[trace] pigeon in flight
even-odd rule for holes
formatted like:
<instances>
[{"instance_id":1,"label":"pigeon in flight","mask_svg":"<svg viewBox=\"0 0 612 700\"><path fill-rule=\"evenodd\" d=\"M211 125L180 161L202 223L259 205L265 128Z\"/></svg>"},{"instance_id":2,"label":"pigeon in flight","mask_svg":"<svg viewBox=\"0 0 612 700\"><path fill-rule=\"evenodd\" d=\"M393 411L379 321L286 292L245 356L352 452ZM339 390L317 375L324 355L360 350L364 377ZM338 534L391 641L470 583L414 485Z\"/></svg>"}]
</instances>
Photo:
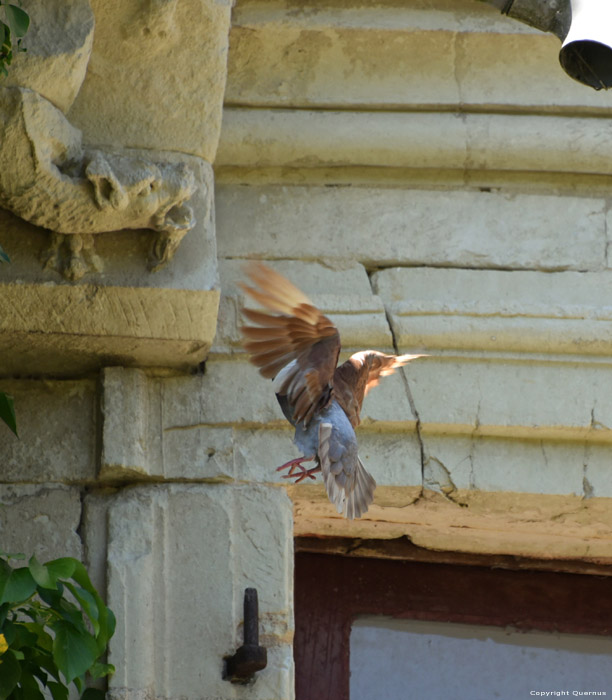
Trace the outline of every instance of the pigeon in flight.
<instances>
[{"instance_id":1,"label":"pigeon in flight","mask_svg":"<svg viewBox=\"0 0 612 700\"><path fill-rule=\"evenodd\" d=\"M295 428L294 442L304 455L279 467L277 471L290 469L284 478L296 478L296 484L320 471L330 500L343 515L350 519L364 515L372 501L376 483L359 458L355 429L359 425L362 402L370 389L378 385L380 379L420 355L389 355L371 349L355 353L345 362L337 367L341 344L338 331L334 324L315 307L308 297L284 277L262 263L251 263L245 271L255 286L241 285L242 289L267 311L243 308L242 312L251 324L242 326L243 346L250 355L250 360L264 377L272 379L277 399L286 418ZM305 469L303 463L316 459L316 467Z\"/></svg>"}]
</instances>

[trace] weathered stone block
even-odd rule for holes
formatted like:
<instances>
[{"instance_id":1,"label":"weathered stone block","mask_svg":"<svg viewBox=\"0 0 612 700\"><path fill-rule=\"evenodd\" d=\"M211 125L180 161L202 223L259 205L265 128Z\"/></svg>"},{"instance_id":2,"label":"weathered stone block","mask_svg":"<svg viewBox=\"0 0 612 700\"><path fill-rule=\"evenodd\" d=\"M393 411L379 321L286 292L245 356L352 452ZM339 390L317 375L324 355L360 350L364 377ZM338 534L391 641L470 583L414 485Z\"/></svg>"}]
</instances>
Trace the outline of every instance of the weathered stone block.
<instances>
[{"instance_id":1,"label":"weathered stone block","mask_svg":"<svg viewBox=\"0 0 612 700\"><path fill-rule=\"evenodd\" d=\"M86 141L93 144L105 143L123 147L173 150L200 156L212 164L215 155L221 122L221 112L226 76L227 50L231 3L220 0L135 4L114 0L93 0L92 5L96 19L93 51L85 81L70 114L71 121L84 132ZM194 69L194 49L197 45L197 70Z\"/></svg>"},{"instance_id":2,"label":"weathered stone block","mask_svg":"<svg viewBox=\"0 0 612 700\"><path fill-rule=\"evenodd\" d=\"M293 443L293 430L282 414L269 384L247 362L209 362L205 376L148 378L137 369L109 368L103 372L102 445L101 479L157 479L226 482L232 480L287 484L274 469L299 454ZM375 392L368 395L362 413L363 428L358 429L361 459L381 483L420 484L420 449L415 432L415 422L401 376L397 374L382 382ZM225 407L223 414L219 415L219 404Z\"/></svg>"},{"instance_id":3,"label":"weathered stone block","mask_svg":"<svg viewBox=\"0 0 612 700\"><path fill-rule=\"evenodd\" d=\"M81 514L81 506L79 489L75 487L57 486L16 485L2 484L0 488L0 536L2 543L2 550L11 553L22 553L29 557L34 553L41 563L54 558L66 556L81 558L82 554L81 542L76 530L79 526Z\"/></svg>"},{"instance_id":4,"label":"weathered stone block","mask_svg":"<svg viewBox=\"0 0 612 700\"><path fill-rule=\"evenodd\" d=\"M59 231L62 235L54 238L46 231L0 210L3 233L2 245L11 258L11 265L3 267L4 279L26 282L61 282L79 272L89 284L207 290L218 286L213 203L214 180L211 166L200 159L163 151L131 151L115 156L120 166L116 174L111 169L98 179L105 170L104 163L96 161L96 173L90 175L104 194L99 204L93 183L84 176L67 177L58 171L59 161L68 169L71 164L63 147L70 143L72 136L48 140L50 125L36 112L31 117L37 121L36 147L27 143L28 158L15 160L13 150L5 148L4 157L10 164L5 173L6 191L0 192L0 198L7 197L8 207L14 190L25 208L23 215L34 223ZM190 230L185 234L171 261L152 273L153 249L163 233L164 221L172 221L172 211L191 211ZM178 195L183 178L189 182L190 197L186 203L174 207L171 200ZM75 157L91 164L90 154L82 150L78 133L74 142ZM82 233L88 236L92 246L72 249L72 241ZM16 141L20 150L25 148L23 130ZM43 151L44 158L34 158L30 152L36 148ZM65 121L60 126L74 135L75 130ZM171 169L164 176L155 163ZM156 230L124 230L149 226ZM36 188L29 187L43 171ZM112 230L124 226L122 231Z\"/></svg>"},{"instance_id":5,"label":"weathered stone block","mask_svg":"<svg viewBox=\"0 0 612 700\"><path fill-rule=\"evenodd\" d=\"M612 276L609 271L591 272L555 272L439 269L425 268L393 268L375 273L372 279L374 288L385 302L397 341L403 347L422 347L431 350L451 350L527 352L542 354L608 355L612 346L612 308L600 302L612 296Z\"/></svg>"},{"instance_id":6,"label":"weathered stone block","mask_svg":"<svg viewBox=\"0 0 612 700\"><path fill-rule=\"evenodd\" d=\"M423 437L427 471L431 478L426 487L438 491L451 492L456 489L489 492L506 492L585 496L584 474L590 471L586 444L577 442L556 442L545 440L500 439L481 437L457 437L429 434ZM598 496L612 497L612 489L598 481ZM601 445L592 445L595 450L600 451Z\"/></svg>"},{"instance_id":7,"label":"weathered stone block","mask_svg":"<svg viewBox=\"0 0 612 700\"><path fill-rule=\"evenodd\" d=\"M150 471L147 458L149 398L148 393L148 381L146 376L141 370L118 367L102 369L101 415L102 419L102 448L100 474L101 478L111 478L115 476L125 478L135 475L145 475Z\"/></svg>"},{"instance_id":8,"label":"weathered stone block","mask_svg":"<svg viewBox=\"0 0 612 700\"><path fill-rule=\"evenodd\" d=\"M292 648L292 562L291 503L282 490L253 486L232 487L219 485L138 486L108 500L108 602L122 622L111 642L110 659L118 668L110 683L109 696L116 699L201 697L203 687L210 696L241 698L244 691L222 680L223 658L242 644L242 603L245 586L258 588L260 617L260 642L270 649L269 663L248 695L263 700L293 696Z\"/></svg>"},{"instance_id":9,"label":"weathered stone block","mask_svg":"<svg viewBox=\"0 0 612 700\"><path fill-rule=\"evenodd\" d=\"M506 179L517 173L524 178L526 173L546 174L553 177L561 173L587 175L609 175L611 171L612 137L605 132L605 115L601 119L567 116L441 112L352 111L310 110L236 109L229 107L224 110L223 129L216 166L247 168L298 168L302 169L352 167L402 168L420 172L423 179L433 170L457 171L463 181L471 171L486 174L484 180L502 172ZM576 144L571 150L566 147L568 143Z\"/></svg>"},{"instance_id":10,"label":"weathered stone block","mask_svg":"<svg viewBox=\"0 0 612 700\"><path fill-rule=\"evenodd\" d=\"M14 397L18 423L19 439L15 438L4 425L0 425L2 433L2 481L20 483L79 482L95 480L96 463L96 383L92 380L1 380L0 388Z\"/></svg>"},{"instance_id":11,"label":"weathered stone block","mask_svg":"<svg viewBox=\"0 0 612 700\"><path fill-rule=\"evenodd\" d=\"M483 107L505 105L514 110L517 105L536 107L572 107L576 110L609 108L611 101L569 80L558 64L559 42L557 38L512 20L488 5L477 6L468 0L458 0L452 5L438 0L426 8L412 4L388 5L383 9L366 6L346 5L340 11L321 5L316 8L297 8L281 3L262 5L256 2L240 1L234 10L231 29L226 104L297 107L320 105L335 107L383 106L395 109L458 104Z\"/></svg>"},{"instance_id":12,"label":"weathered stone block","mask_svg":"<svg viewBox=\"0 0 612 700\"><path fill-rule=\"evenodd\" d=\"M290 491L296 506L295 535L386 539L407 536L412 543L425 548L443 551L517 555L542 560L568 559L586 563L609 565L612 560L612 523L609 498L585 498L581 496L571 496L473 491L457 491L450 497L409 488L378 487L377 502L371 506L366 517L349 522L327 507L324 489L298 486Z\"/></svg>"},{"instance_id":13,"label":"weathered stone block","mask_svg":"<svg viewBox=\"0 0 612 700\"><path fill-rule=\"evenodd\" d=\"M65 113L70 108L83 82L93 43L94 16L88 0L30 0L24 8L30 16L30 25L23 43L28 51L15 55L7 77L2 80L2 86L21 86L36 91Z\"/></svg>"},{"instance_id":14,"label":"weathered stone block","mask_svg":"<svg viewBox=\"0 0 612 700\"><path fill-rule=\"evenodd\" d=\"M217 223L219 254L226 257L256 256L270 259L307 257L315 260L327 258L361 262L369 266L408 265L435 265L482 268L488 267L597 270L606 266L605 206L603 199L536 195L510 195L486 192L409 190L388 188L244 186L225 185L217 188Z\"/></svg>"},{"instance_id":15,"label":"weathered stone block","mask_svg":"<svg viewBox=\"0 0 612 700\"><path fill-rule=\"evenodd\" d=\"M0 355L3 371L7 373L48 373L58 375L72 375L94 370L108 364L147 366L194 367L205 358L213 339L218 301L218 291L194 291L136 287L128 288L120 287L19 284L0 284Z\"/></svg>"},{"instance_id":16,"label":"weathered stone block","mask_svg":"<svg viewBox=\"0 0 612 700\"><path fill-rule=\"evenodd\" d=\"M205 358L215 333L219 294L214 229L212 168L200 159L162 154L170 160L188 160L198 186L191 203L197 219L196 227L187 234L172 261L159 271L152 273L147 267L151 244L151 232L121 232L96 235L95 252L105 269L87 273L84 284L77 286L66 284L58 270L42 268L42 260L49 255L49 234L0 210L3 233L2 245L11 258L11 264L3 266L3 283L0 287L0 357L5 373L25 373L76 374L110 364L120 365L193 367Z\"/></svg>"},{"instance_id":17,"label":"weathered stone block","mask_svg":"<svg viewBox=\"0 0 612 700\"><path fill-rule=\"evenodd\" d=\"M608 419L612 411L609 387L611 379L608 367L597 363L559 362L496 358L491 360L471 358L467 361L453 357L430 357L413 364L409 383L415 405L420 417L424 434L453 434L524 438L540 440L563 440L611 442L612 434Z\"/></svg>"},{"instance_id":18,"label":"weathered stone block","mask_svg":"<svg viewBox=\"0 0 612 700\"><path fill-rule=\"evenodd\" d=\"M399 426L395 432L374 433L364 429L357 430L360 458L377 483L383 485L420 486L422 482L420 446L413 427ZM292 444L293 430L277 431L266 429L236 431L234 441L234 454L235 474L237 479L265 482L289 487L292 482L283 479L283 475L276 472L276 468L293 458L300 456L300 451ZM320 482L320 476L316 481L306 480L309 486ZM301 484L295 488L302 488Z\"/></svg>"}]
</instances>

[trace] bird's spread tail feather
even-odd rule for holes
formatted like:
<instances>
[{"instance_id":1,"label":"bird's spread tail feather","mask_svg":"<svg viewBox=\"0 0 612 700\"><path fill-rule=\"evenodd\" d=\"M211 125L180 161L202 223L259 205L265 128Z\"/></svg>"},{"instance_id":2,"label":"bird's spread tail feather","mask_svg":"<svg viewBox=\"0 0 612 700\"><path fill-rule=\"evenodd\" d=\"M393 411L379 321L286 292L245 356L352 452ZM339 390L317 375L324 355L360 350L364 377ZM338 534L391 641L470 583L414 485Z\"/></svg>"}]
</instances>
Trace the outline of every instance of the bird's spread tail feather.
<instances>
[{"instance_id":1,"label":"bird's spread tail feather","mask_svg":"<svg viewBox=\"0 0 612 700\"><path fill-rule=\"evenodd\" d=\"M345 470L341 461L331 462L330 457L330 441L332 434L332 425L328 423L321 423L319 430L319 445L318 454L321 465L322 476L329 499L335 505L338 512L350 520L359 517L366 512L373 500L376 483L373 477L368 473L360 459L356 455L356 464L352 465L350 469Z\"/></svg>"}]
</instances>

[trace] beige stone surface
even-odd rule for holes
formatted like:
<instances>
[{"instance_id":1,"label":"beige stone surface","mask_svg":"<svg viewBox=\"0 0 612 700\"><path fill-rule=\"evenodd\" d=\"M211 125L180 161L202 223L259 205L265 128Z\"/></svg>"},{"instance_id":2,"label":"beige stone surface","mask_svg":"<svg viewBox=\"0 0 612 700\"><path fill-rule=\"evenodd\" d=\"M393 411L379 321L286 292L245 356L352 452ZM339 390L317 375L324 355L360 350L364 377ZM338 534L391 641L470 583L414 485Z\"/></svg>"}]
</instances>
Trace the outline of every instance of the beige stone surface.
<instances>
[{"instance_id":1,"label":"beige stone surface","mask_svg":"<svg viewBox=\"0 0 612 700\"><path fill-rule=\"evenodd\" d=\"M612 409L609 398L610 364L552 361L541 359L513 358L439 357L433 356L412 364L409 381L413 398L426 433L477 435L553 440L562 439L608 443L612 437L609 419Z\"/></svg>"},{"instance_id":2,"label":"beige stone surface","mask_svg":"<svg viewBox=\"0 0 612 700\"><path fill-rule=\"evenodd\" d=\"M293 697L292 628L292 566L291 503L282 490L254 486L192 485L152 486L136 487L108 500L106 522L101 518L96 527L107 528L108 601L121 622L111 643L110 658L118 670L110 682L110 698L164 698L201 697L203 687L212 696L234 698L251 697L268 700ZM223 657L234 652L242 643L242 604L245 587L256 587L259 595L260 643L268 647L268 665L251 689L236 687L222 679Z\"/></svg>"},{"instance_id":3,"label":"beige stone surface","mask_svg":"<svg viewBox=\"0 0 612 700\"><path fill-rule=\"evenodd\" d=\"M354 166L516 172L602 174L611 174L612 138L606 130L607 117L576 116L418 111L413 112L385 111L246 109L228 107L224 111L223 128L216 165L221 166L238 166L242 168L283 167L300 168L347 167Z\"/></svg>"},{"instance_id":4,"label":"beige stone surface","mask_svg":"<svg viewBox=\"0 0 612 700\"><path fill-rule=\"evenodd\" d=\"M450 495L457 490L468 490L486 492L508 492L537 494L574 495L586 498L594 496L610 497L612 493L603 468L604 456L609 448L608 444L549 440L528 440L513 438L468 437L431 434L423 430L425 487ZM591 484L590 477L596 485Z\"/></svg>"},{"instance_id":5,"label":"beige stone surface","mask_svg":"<svg viewBox=\"0 0 612 700\"><path fill-rule=\"evenodd\" d=\"M28 558L33 554L42 562L59 557L70 556L78 558L82 557L82 546L77 530L79 526L81 511L79 488L56 485L13 484L5 483L0 486L0 536L2 543L2 551L25 554Z\"/></svg>"},{"instance_id":6,"label":"beige stone surface","mask_svg":"<svg viewBox=\"0 0 612 700\"><path fill-rule=\"evenodd\" d=\"M141 370L122 367L107 367L101 371L101 395L102 449L100 461L100 478L111 478L116 475L127 478L147 473L148 407L148 383L146 375Z\"/></svg>"},{"instance_id":7,"label":"beige stone surface","mask_svg":"<svg viewBox=\"0 0 612 700\"><path fill-rule=\"evenodd\" d=\"M326 503L323 487L297 486L290 491L295 507L295 535L336 536L369 539L389 539L406 535L415 545L428 549L487 554L507 554L547 560L570 559L609 565L612 561L612 524L609 498L584 499L578 496L536 495L474 491L456 493L451 500L439 494L413 489L377 488L377 500L370 508L366 517L350 522L343 519Z\"/></svg>"},{"instance_id":8,"label":"beige stone surface","mask_svg":"<svg viewBox=\"0 0 612 700\"><path fill-rule=\"evenodd\" d=\"M446 2L432 2L427 9L414 3L380 3L375 6L325 3L296 9L291 3L240 0L234 9L230 43L226 103L234 105L351 107L378 106L401 108L462 104L492 107L502 105L510 110L572 107L579 110L609 111L612 104L609 96L601 96L568 79L557 61L561 42L554 36L533 30L498 13L491 7L474 8L474 3L460 2L451 10Z\"/></svg>"},{"instance_id":9,"label":"beige stone surface","mask_svg":"<svg viewBox=\"0 0 612 700\"><path fill-rule=\"evenodd\" d=\"M228 37L231 3L224 0L190 0L186 2L146 3L126 3L121 0L93 0L92 5L96 19L96 27L93 50L84 84L69 114L70 120L83 131L86 142L93 145L106 144L123 147L173 150L199 156L211 163L214 159L220 130L222 101L225 86Z\"/></svg>"},{"instance_id":10,"label":"beige stone surface","mask_svg":"<svg viewBox=\"0 0 612 700\"><path fill-rule=\"evenodd\" d=\"M606 266L606 209L604 200L598 198L507 193L370 187L288 187L268 185L260 187L225 185L217 188L216 201L218 248L220 257L304 258L314 260L335 259L345 261L359 261L368 266L423 265L485 268L492 267L555 270L561 269L600 270Z\"/></svg>"},{"instance_id":11,"label":"beige stone surface","mask_svg":"<svg viewBox=\"0 0 612 700\"><path fill-rule=\"evenodd\" d=\"M612 296L612 276L609 270L594 272L557 272L439 269L416 267L386 269L371 276L374 290L381 296L389 313L397 342L404 347L422 346L431 350L448 350L528 353L603 356L610 354L612 338L612 307L605 301Z\"/></svg>"},{"instance_id":12,"label":"beige stone surface","mask_svg":"<svg viewBox=\"0 0 612 700\"><path fill-rule=\"evenodd\" d=\"M48 380L39 381L33 380L0 380L0 391L6 392L14 398L19 438L14 437L4 425L0 425L2 481L13 483L48 484L94 481L96 474L96 380Z\"/></svg>"},{"instance_id":13,"label":"beige stone surface","mask_svg":"<svg viewBox=\"0 0 612 700\"><path fill-rule=\"evenodd\" d=\"M374 29L385 29L396 27L405 29L416 28L426 30L445 30L456 29L459 23L463 30L488 31L497 39L497 35L510 32L518 34L539 34L537 30L512 20L487 4L466 0L411 0L410 4L399 0L382 0L375 5L355 3L351 0L329 0L324 3L296 7L290 0L239 0L233 12L233 25L254 25L272 23L315 28L332 24L342 27L370 27Z\"/></svg>"},{"instance_id":14,"label":"beige stone surface","mask_svg":"<svg viewBox=\"0 0 612 700\"><path fill-rule=\"evenodd\" d=\"M71 375L93 370L109 364L193 368L205 358L213 339L218 305L218 290L202 291L135 287L129 288L92 285L21 284L0 284L0 355L3 374L44 373Z\"/></svg>"},{"instance_id":15,"label":"beige stone surface","mask_svg":"<svg viewBox=\"0 0 612 700\"><path fill-rule=\"evenodd\" d=\"M35 91L51 102L63 112L67 111L74 101L84 79L93 44L94 16L88 0L29 0L24 8L30 17L30 26L23 42L26 52L15 54L7 76L2 79L2 86L21 86Z\"/></svg>"}]
</instances>

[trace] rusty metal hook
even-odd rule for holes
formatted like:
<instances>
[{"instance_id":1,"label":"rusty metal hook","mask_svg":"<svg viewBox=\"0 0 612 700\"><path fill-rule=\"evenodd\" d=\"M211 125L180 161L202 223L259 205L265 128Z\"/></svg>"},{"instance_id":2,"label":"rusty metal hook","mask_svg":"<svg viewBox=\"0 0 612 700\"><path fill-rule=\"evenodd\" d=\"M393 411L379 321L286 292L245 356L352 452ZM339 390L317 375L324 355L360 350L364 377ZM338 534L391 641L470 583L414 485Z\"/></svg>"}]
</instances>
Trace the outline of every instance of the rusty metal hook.
<instances>
[{"instance_id":1,"label":"rusty metal hook","mask_svg":"<svg viewBox=\"0 0 612 700\"><path fill-rule=\"evenodd\" d=\"M223 678L231 682L244 684L253 679L256 672L265 668L267 664L267 649L259 645L258 596L256 588L246 588L244 598L244 621L243 644L234 655L225 657L225 661Z\"/></svg>"}]
</instances>

